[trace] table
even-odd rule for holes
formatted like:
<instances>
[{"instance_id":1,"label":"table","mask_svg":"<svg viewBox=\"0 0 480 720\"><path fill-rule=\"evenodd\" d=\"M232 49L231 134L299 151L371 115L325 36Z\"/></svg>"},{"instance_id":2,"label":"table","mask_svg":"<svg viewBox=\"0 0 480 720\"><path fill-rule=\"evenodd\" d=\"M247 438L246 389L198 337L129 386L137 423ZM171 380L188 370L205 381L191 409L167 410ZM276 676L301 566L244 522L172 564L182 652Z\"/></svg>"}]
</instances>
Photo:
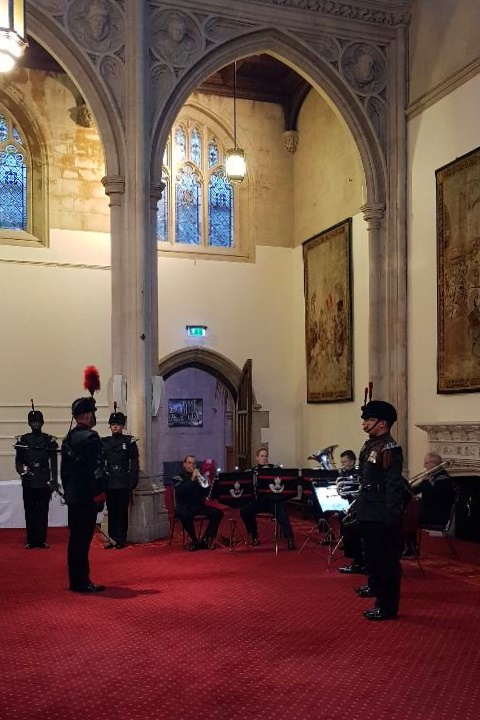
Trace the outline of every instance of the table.
<instances>
[{"instance_id":1,"label":"table","mask_svg":"<svg viewBox=\"0 0 480 720\"><path fill-rule=\"evenodd\" d=\"M0 481L0 528L25 528L25 523L22 489L20 480ZM61 504L61 498L54 492L49 509L49 527L61 527L67 525L67 507Z\"/></svg>"}]
</instances>

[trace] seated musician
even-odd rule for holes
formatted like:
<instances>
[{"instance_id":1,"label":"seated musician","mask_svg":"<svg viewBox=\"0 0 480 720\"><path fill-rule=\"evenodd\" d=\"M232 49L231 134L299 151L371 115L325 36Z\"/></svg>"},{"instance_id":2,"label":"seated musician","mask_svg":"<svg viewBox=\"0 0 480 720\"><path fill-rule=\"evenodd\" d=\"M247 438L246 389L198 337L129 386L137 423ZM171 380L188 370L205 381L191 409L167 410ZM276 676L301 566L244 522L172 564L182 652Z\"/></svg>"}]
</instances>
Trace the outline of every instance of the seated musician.
<instances>
[{"instance_id":1,"label":"seated musician","mask_svg":"<svg viewBox=\"0 0 480 720\"><path fill-rule=\"evenodd\" d=\"M187 455L183 462L183 470L176 476L172 480L175 491L176 513L191 541L190 550L195 551L199 549L213 549L219 526L224 513L218 508L207 505L205 501L209 488L201 485L200 481L201 477L196 465L196 458L192 455ZM209 520L203 537L199 539L196 533L193 517L198 514L205 515Z\"/></svg>"},{"instance_id":2,"label":"seated musician","mask_svg":"<svg viewBox=\"0 0 480 720\"><path fill-rule=\"evenodd\" d=\"M261 497L246 505L241 508L240 513L247 532L250 536L252 545L256 546L260 544L258 532L256 516L258 513L267 512L275 515L280 526L283 534L287 541L288 550L295 550L293 532L289 519L286 502L277 502L265 497ZM257 472L262 469L270 469L276 467L268 462L268 451L264 448L259 448L256 453L256 465L251 469Z\"/></svg>"},{"instance_id":3,"label":"seated musician","mask_svg":"<svg viewBox=\"0 0 480 720\"><path fill-rule=\"evenodd\" d=\"M346 574L363 574L365 571L365 565L364 556L359 527L355 520L354 513L350 513L346 516L343 516L340 521L340 531L343 542L344 556L351 559L351 563L345 566L339 567L339 572ZM346 450L342 452L340 457L341 467L337 484L346 478L352 476L355 470L356 456L352 450ZM353 502L354 497L348 499Z\"/></svg>"},{"instance_id":4,"label":"seated musician","mask_svg":"<svg viewBox=\"0 0 480 720\"><path fill-rule=\"evenodd\" d=\"M448 522L455 497L455 485L450 475L442 468L437 466L442 465L442 460L441 456L435 453L426 453L424 460L424 466L425 470L429 471L426 477L420 482L412 487L412 491L416 496L421 494L420 507L420 525L425 526L436 525L445 526ZM432 472L437 467L436 471Z\"/></svg>"}]
</instances>

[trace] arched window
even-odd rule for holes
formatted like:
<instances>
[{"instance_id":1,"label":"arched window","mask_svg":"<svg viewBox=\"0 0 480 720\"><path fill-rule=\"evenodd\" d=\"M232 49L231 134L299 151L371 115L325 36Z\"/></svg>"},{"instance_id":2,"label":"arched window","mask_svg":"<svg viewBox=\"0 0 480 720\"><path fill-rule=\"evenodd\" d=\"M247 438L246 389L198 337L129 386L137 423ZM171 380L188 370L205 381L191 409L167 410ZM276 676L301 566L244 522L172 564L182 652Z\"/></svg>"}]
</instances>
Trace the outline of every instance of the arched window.
<instances>
[{"instance_id":1,"label":"arched window","mask_svg":"<svg viewBox=\"0 0 480 720\"><path fill-rule=\"evenodd\" d=\"M160 250L238 257L250 257L239 239L240 195L228 180L225 173L225 155L231 141L224 129L215 126L215 121L197 111L190 114L186 108L172 128L163 159L162 179L166 186L158 204L157 223L157 238L160 244Z\"/></svg>"},{"instance_id":2,"label":"arched window","mask_svg":"<svg viewBox=\"0 0 480 720\"><path fill-rule=\"evenodd\" d=\"M14 100L7 94L2 94L2 102L0 102L0 243L43 245L48 244L47 203L47 174L48 162L45 143L35 122L27 113L25 107Z\"/></svg>"},{"instance_id":3,"label":"arched window","mask_svg":"<svg viewBox=\"0 0 480 720\"><path fill-rule=\"evenodd\" d=\"M0 228L4 230L15 230L26 231L27 227L27 170L25 141L10 115L6 112L0 110Z\"/></svg>"}]
</instances>

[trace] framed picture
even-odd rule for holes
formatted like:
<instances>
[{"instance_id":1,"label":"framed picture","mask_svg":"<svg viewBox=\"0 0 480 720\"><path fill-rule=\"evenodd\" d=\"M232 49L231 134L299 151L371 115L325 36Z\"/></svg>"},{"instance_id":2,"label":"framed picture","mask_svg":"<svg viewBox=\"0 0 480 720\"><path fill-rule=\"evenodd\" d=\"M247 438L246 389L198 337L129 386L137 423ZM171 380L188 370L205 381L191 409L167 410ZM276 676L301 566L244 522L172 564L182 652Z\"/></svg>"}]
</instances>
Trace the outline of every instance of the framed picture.
<instances>
[{"instance_id":1,"label":"framed picture","mask_svg":"<svg viewBox=\"0 0 480 720\"><path fill-rule=\"evenodd\" d=\"M304 242L303 246L305 301L305 322L307 389L307 402L314 403L353 400L352 325L351 233L351 219L347 219Z\"/></svg>"},{"instance_id":2,"label":"framed picture","mask_svg":"<svg viewBox=\"0 0 480 720\"><path fill-rule=\"evenodd\" d=\"M168 399L168 427L203 427L203 399Z\"/></svg>"},{"instance_id":3,"label":"framed picture","mask_svg":"<svg viewBox=\"0 0 480 720\"><path fill-rule=\"evenodd\" d=\"M438 327L437 348L437 389L439 393L478 392L480 388L480 147L436 171L437 223Z\"/></svg>"}]
</instances>

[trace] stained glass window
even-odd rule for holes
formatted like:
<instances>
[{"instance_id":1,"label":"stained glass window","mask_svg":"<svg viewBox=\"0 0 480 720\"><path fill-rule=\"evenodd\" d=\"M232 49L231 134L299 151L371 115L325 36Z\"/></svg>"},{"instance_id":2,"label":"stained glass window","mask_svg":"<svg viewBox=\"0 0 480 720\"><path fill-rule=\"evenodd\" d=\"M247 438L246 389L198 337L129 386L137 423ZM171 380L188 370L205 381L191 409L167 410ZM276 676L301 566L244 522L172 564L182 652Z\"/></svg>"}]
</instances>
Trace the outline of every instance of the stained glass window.
<instances>
[{"instance_id":1,"label":"stained glass window","mask_svg":"<svg viewBox=\"0 0 480 720\"><path fill-rule=\"evenodd\" d=\"M235 248L234 235L237 210L233 186L228 182L223 164L224 146L214 128L183 113L181 119L174 125L164 153L162 173L164 182L169 178L168 184L158 205L157 222L157 235L159 241L173 245L178 250L190 248L228 250Z\"/></svg>"},{"instance_id":2,"label":"stained glass window","mask_svg":"<svg viewBox=\"0 0 480 720\"><path fill-rule=\"evenodd\" d=\"M0 228L12 230L26 230L27 224L27 166L21 137L17 129L13 127L6 115L0 114Z\"/></svg>"},{"instance_id":3,"label":"stained glass window","mask_svg":"<svg viewBox=\"0 0 480 720\"><path fill-rule=\"evenodd\" d=\"M158 203L157 210L157 232L158 240L165 242L169 240L169 182L164 177L163 182L165 182L165 187L162 193L162 196Z\"/></svg>"},{"instance_id":4,"label":"stained glass window","mask_svg":"<svg viewBox=\"0 0 480 720\"><path fill-rule=\"evenodd\" d=\"M219 150L217 142L213 139L209 141L208 156L208 164L209 168L214 166L218 164L219 160Z\"/></svg>"},{"instance_id":5,"label":"stained glass window","mask_svg":"<svg viewBox=\"0 0 480 720\"><path fill-rule=\"evenodd\" d=\"M202 209L202 188L199 175L190 165L185 165L179 171L176 178L175 197L175 243L195 244L197 245L201 244L202 225L201 221Z\"/></svg>"},{"instance_id":6,"label":"stained glass window","mask_svg":"<svg viewBox=\"0 0 480 720\"><path fill-rule=\"evenodd\" d=\"M191 133L190 146L190 159L200 167L202 167L202 141L200 133L198 128L194 128Z\"/></svg>"},{"instance_id":7,"label":"stained glass window","mask_svg":"<svg viewBox=\"0 0 480 720\"><path fill-rule=\"evenodd\" d=\"M209 186L209 221L208 242L209 246L218 247L233 247L233 191L231 183L229 183L222 168L211 174Z\"/></svg>"}]
</instances>

